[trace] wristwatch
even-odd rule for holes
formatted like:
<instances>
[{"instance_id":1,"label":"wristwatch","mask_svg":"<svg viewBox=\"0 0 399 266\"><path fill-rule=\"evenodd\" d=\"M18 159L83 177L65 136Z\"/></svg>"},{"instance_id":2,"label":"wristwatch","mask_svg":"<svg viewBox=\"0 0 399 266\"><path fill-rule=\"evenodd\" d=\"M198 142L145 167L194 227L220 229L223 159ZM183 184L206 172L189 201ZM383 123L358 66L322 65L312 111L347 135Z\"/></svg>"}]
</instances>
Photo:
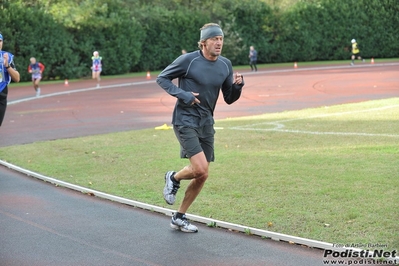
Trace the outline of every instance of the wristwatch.
<instances>
[{"instance_id":1,"label":"wristwatch","mask_svg":"<svg viewBox=\"0 0 399 266\"><path fill-rule=\"evenodd\" d=\"M8 65L8 66L4 68L8 69L12 66Z\"/></svg>"}]
</instances>

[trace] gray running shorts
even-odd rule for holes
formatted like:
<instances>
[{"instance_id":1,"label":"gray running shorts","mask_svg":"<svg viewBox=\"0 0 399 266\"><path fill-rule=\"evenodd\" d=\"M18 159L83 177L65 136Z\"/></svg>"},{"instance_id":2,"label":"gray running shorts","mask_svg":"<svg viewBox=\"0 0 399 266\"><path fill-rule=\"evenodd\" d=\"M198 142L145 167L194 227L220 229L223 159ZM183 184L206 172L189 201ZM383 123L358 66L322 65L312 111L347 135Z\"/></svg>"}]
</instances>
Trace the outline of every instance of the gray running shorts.
<instances>
[{"instance_id":1,"label":"gray running shorts","mask_svg":"<svg viewBox=\"0 0 399 266\"><path fill-rule=\"evenodd\" d=\"M206 125L201 127L196 128L185 126L174 126L173 128L176 136L180 144L180 154L181 158L190 158L195 155L203 151L205 155L208 162L214 162L214 137L215 131L212 125Z\"/></svg>"}]
</instances>

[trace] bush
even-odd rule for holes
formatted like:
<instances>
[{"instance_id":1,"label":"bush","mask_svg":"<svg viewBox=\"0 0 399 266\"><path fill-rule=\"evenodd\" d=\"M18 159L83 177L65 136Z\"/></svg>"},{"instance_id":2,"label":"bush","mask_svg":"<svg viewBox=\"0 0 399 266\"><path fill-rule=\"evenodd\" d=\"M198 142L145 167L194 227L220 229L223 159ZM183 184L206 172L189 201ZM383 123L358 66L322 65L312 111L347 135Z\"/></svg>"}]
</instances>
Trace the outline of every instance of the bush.
<instances>
[{"instance_id":1,"label":"bush","mask_svg":"<svg viewBox=\"0 0 399 266\"><path fill-rule=\"evenodd\" d=\"M29 0L3 0L0 12L2 18L0 25L4 38L4 49L16 55L15 60L23 81L30 80L30 76L25 70L28 66L30 57L35 57L47 67L43 79L68 78L78 78L90 75L91 57L94 50L98 50L103 58L103 75L111 75L137 71L159 70L165 67L181 54L182 49L189 51L197 50L201 25L212 22L219 23L224 31L225 39L222 54L231 60L234 65L248 65L248 48L253 44L258 52L258 63L349 59L351 54L351 39L355 38L359 44L362 56L366 58L375 57L399 57L399 2L395 0L294 0L277 2L284 6L284 10L274 3L272 8L263 0L213 0L194 1L172 0ZM286 8L288 2L292 3L290 7Z\"/></svg>"},{"instance_id":2,"label":"bush","mask_svg":"<svg viewBox=\"0 0 399 266\"><path fill-rule=\"evenodd\" d=\"M32 79L30 75L27 71L28 66L30 63L30 57L34 57L45 65L44 79L50 79L59 77L76 76L77 72L75 68L78 62L78 57L73 51L75 46L72 35L69 34L62 25L58 24L51 16L44 13L35 8L27 9L15 4L10 4L0 10L0 15L2 19L0 23L0 28L3 29L4 45L3 49L8 51L14 54L16 66L20 73L22 82Z\"/></svg>"}]
</instances>

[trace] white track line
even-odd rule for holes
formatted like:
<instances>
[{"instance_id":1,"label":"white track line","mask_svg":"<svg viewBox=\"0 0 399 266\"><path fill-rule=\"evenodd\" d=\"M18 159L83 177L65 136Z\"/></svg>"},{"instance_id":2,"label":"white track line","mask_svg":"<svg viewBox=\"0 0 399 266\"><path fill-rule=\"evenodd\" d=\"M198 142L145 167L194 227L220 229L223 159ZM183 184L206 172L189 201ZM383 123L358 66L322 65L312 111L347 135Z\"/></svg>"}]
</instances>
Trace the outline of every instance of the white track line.
<instances>
[{"instance_id":1,"label":"white track line","mask_svg":"<svg viewBox=\"0 0 399 266\"><path fill-rule=\"evenodd\" d=\"M264 71L250 72L244 73L242 74L249 75L255 75L269 73L279 73L296 72L307 71L320 70L324 70L345 69L349 69L347 68L354 69L361 68L374 67L395 66L399 66L399 63L382 63L378 64L361 64L353 66L347 65L332 66L320 67L311 67L286 69L268 70Z\"/></svg>"},{"instance_id":2,"label":"white track line","mask_svg":"<svg viewBox=\"0 0 399 266\"><path fill-rule=\"evenodd\" d=\"M268 97L279 96L283 96L292 95L296 93L277 93L275 94L268 94L258 95L258 97Z\"/></svg>"},{"instance_id":3,"label":"white track line","mask_svg":"<svg viewBox=\"0 0 399 266\"><path fill-rule=\"evenodd\" d=\"M345 112L341 112L326 114L321 114L312 116L281 120L277 121L260 123L252 124L243 126L231 127L227 129L237 130L260 131L272 131L290 133L296 133L318 135L332 135L355 136L359 136L382 137L399 137L399 134L384 134L374 133L352 132L325 132L315 131L293 130L285 129L285 122L289 122L310 119L326 117L334 116L338 116L351 114L368 112L384 110L394 108L398 108L399 105L390 105L381 107L350 111ZM270 128L262 128L259 126L268 126L269 125L274 126Z\"/></svg>"},{"instance_id":4,"label":"white track line","mask_svg":"<svg viewBox=\"0 0 399 266\"><path fill-rule=\"evenodd\" d=\"M153 83L156 81L145 81L141 82L125 83L121 84L109 85L97 87L93 87L89 88L72 90L64 91L55 93L45 94L41 96L37 97L31 97L12 101L8 102L7 106L8 105L17 104L23 102L39 99L62 95L67 95L73 93L77 93L91 91L104 89L111 88L123 87L140 85Z\"/></svg>"}]
</instances>

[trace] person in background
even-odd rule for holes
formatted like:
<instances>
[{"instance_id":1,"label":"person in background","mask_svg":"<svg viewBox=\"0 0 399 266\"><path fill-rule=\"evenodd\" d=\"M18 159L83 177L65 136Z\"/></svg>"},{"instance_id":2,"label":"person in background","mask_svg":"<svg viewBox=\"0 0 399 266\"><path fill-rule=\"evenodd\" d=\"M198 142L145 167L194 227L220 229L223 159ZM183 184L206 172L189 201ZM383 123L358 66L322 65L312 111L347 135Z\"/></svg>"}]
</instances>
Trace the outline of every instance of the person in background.
<instances>
[{"instance_id":1,"label":"person in background","mask_svg":"<svg viewBox=\"0 0 399 266\"><path fill-rule=\"evenodd\" d=\"M35 61L37 60L33 57L31 57L30 60L30 64L28 67L28 72L32 74L32 81L34 89L36 92L36 97L39 97L41 92L41 90L39 86L39 84L42 78L42 74L44 71L45 67L42 63Z\"/></svg>"},{"instance_id":2,"label":"person in background","mask_svg":"<svg viewBox=\"0 0 399 266\"><path fill-rule=\"evenodd\" d=\"M168 171L164 177L165 183L163 194L166 203L171 205L175 203L175 197L182 180L190 180L182 202L177 211L172 217L170 227L185 232L193 233L198 231L197 227L189 222L186 217L186 212L197 197L202 189L208 177L209 164L214 160L214 120L213 116L220 90L222 91L224 101L228 104L232 104L240 98L244 83L242 75L233 72L231 61L221 55L224 39L224 33L218 24L209 23L202 26L198 45L200 50L181 55L162 71L157 78L158 85L171 95L177 98L172 120L173 128L181 147L181 158L188 158L189 164L179 171ZM178 78L178 87L171 81Z\"/></svg>"},{"instance_id":3,"label":"person in background","mask_svg":"<svg viewBox=\"0 0 399 266\"><path fill-rule=\"evenodd\" d=\"M93 53L92 60L92 68L91 66L92 72L92 79L96 79L97 81L97 88L101 86L100 85L101 77L100 77L102 69L102 57L99 56L99 52L98 51L94 51Z\"/></svg>"},{"instance_id":4,"label":"person in background","mask_svg":"<svg viewBox=\"0 0 399 266\"><path fill-rule=\"evenodd\" d=\"M187 52L185 49L182 49L181 53L184 54L188 53Z\"/></svg>"},{"instance_id":5,"label":"person in background","mask_svg":"<svg viewBox=\"0 0 399 266\"><path fill-rule=\"evenodd\" d=\"M249 57L250 61L249 62L250 68L251 66L251 71L255 71L256 73L257 69L257 52L254 47L255 46L250 46Z\"/></svg>"},{"instance_id":6,"label":"person in background","mask_svg":"<svg viewBox=\"0 0 399 266\"><path fill-rule=\"evenodd\" d=\"M362 60L363 62L365 62L364 58L363 60L362 59L358 45L355 39L353 39L351 40L352 48L351 64L353 67L354 63L354 61L357 57L358 60Z\"/></svg>"},{"instance_id":7,"label":"person in background","mask_svg":"<svg viewBox=\"0 0 399 266\"><path fill-rule=\"evenodd\" d=\"M8 89L8 85L11 81L18 82L20 81L20 75L15 66L14 61L14 56L10 53L2 50L3 44L3 37L0 32L0 127L2 123L5 115L7 104Z\"/></svg>"}]
</instances>

